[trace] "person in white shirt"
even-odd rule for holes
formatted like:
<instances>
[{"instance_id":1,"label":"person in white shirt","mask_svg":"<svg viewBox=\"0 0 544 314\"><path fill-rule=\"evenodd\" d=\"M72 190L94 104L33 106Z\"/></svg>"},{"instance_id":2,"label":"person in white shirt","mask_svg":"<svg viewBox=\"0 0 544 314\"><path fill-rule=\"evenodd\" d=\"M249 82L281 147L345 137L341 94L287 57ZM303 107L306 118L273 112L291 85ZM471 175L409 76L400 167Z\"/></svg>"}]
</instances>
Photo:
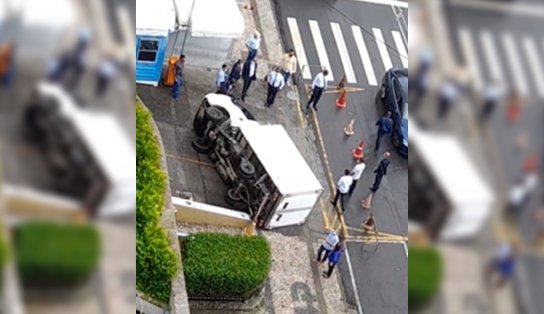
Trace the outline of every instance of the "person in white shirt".
<instances>
[{"instance_id":1,"label":"person in white shirt","mask_svg":"<svg viewBox=\"0 0 544 314\"><path fill-rule=\"evenodd\" d=\"M268 73L267 78L268 85L267 98L265 105L265 107L270 108L273 104L278 91L283 88L285 84L283 75L280 73L280 69L277 67L272 70L272 71Z\"/></svg>"},{"instance_id":2,"label":"person in white shirt","mask_svg":"<svg viewBox=\"0 0 544 314\"><path fill-rule=\"evenodd\" d=\"M348 194L349 198L352 195L356 185L358 181L361 177L366 167L366 165L363 159L357 159L357 163L352 170L351 175L353 179L353 182L350 187Z\"/></svg>"},{"instance_id":3,"label":"person in white shirt","mask_svg":"<svg viewBox=\"0 0 544 314\"><path fill-rule=\"evenodd\" d=\"M242 101L245 101L245 97L247 96L247 93L251 84L258 77L256 76L257 70L257 62L254 58L253 60L246 60L246 61L243 66L242 71L243 87L241 97Z\"/></svg>"},{"instance_id":4,"label":"person in white shirt","mask_svg":"<svg viewBox=\"0 0 544 314\"><path fill-rule=\"evenodd\" d=\"M327 87L327 80L328 70L324 69L321 73L317 74L313 81L312 86L312 94L310 99L307 104L306 109L307 111L312 103L313 103L313 107L317 112L317 104L323 92Z\"/></svg>"},{"instance_id":5,"label":"person in white shirt","mask_svg":"<svg viewBox=\"0 0 544 314\"><path fill-rule=\"evenodd\" d=\"M345 211L345 198L349 191L350 187L351 186L353 182L353 178L349 169L345 169L344 174L345 175L341 176L337 183L337 188L334 200L330 202L333 206L337 206L338 199L341 198L341 203L342 211Z\"/></svg>"},{"instance_id":6,"label":"person in white shirt","mask_svg":"<svg viewBox=\"0 0 544 314\"><path fill-rule=\"evenodd\" d=\"M316 262L321 263L325 262L330 253L334 248L336 245L340 240L338 235L335 230L331 229L326 229L328 232L326 237L319 248L317 254L317 258Z\"/></svg>"},{"instance_id":7,"label":"person in white shirt","mask_svg":"<svg viewBox=\"0 0 544 314\"><path fill-rule=\"evenodd\" d=\"M221 68L218 72L217 74L216 81L217 93L226 93L227 89L226 87L227 87L226 77L227 65L225 64L223 64Z\"/></svg>"},{"instance_id":8,"label":"person in white shirt","mask_svg":"<svg viewBox=\"0 0 544 314\"><path fill-rule=\"evenodd\" d=\"M290 78L292 74L296 73L297 61L297 59L294 53L294 49L290 49L288 53L283 56L282 61L282 67L284 75L284 79L286 83L290 86L290 83L289 78Z\"/></svg>"},{"instance_id":9,"label":"person in white shirt","mask_svg":"<svg viewBox=\"0 0 544 314\"><path fill-rule=\"evenodd\" d=\"M246 60L253 60L256 56L258 52L260 45L260 33L257 31L255 31L252 36L250 36L246 42L246 46L249 50L248 56Z\"/></svg>"}]
</instances>

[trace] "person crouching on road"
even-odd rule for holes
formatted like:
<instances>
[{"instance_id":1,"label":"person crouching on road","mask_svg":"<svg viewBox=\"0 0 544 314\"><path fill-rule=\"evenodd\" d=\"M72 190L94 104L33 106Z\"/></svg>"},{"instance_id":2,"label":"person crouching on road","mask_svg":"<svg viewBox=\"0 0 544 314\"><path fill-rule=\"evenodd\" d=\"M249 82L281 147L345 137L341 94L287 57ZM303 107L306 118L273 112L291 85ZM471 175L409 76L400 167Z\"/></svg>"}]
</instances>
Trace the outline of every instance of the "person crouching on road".
<instances>
[{"instance_id":1,"label":"person crouching on road","mask_svg":"<svg viewBox=\"0 0 544 314\"><path fill-rule=\"evenodd\" d=\"M265 105L265 107L270 108L273 104L276 96L279 90L282 89L285 85L284 79L282 74L280 73L280 69L276 66L267 76L268 88L267 95L267 99Z\"/></svg>"},{"instance_id":2,"label":"person crouching on road","mask_svg":"<svg viewBox=\"0 0 544 314\"><path fill-rule=\"evenodd\" d=\"M317 254L317 258L316 262L321 263L325 262L325 261L336 245L339 241L339 237L335 230L333 229L327 229L329 228L325 229L328 231L327 235L325 239L322 243L318 250Z\"/></svg>"},{"instance_id":3,"label":"person crouching on road","mask_svg":"<svg viewBox=\"0 0 544 314\"><path fill-rule=\"evenodd\" d=\"M351 172L349 169L345 169L344 174L345 175L341 176L337 183L337 188L334 200L330 202L333 206L337 206L338 199L340 198L341 200L341 205L342 211L345 211L345 199L353 182L353 177L351 176Z\"/></svg>"},{"instance_id":4,"label":"person crouching on road","mask_svg":"<svg viewBox=\"0 0 544 314\"><path fill-rule=\"evenodd\" d=\"M335 267L338 263L342 255L342 254L345 250L344 246L342 242L338 242L335 247L333 251L329 254L328 259L328 270L325 272L323 272L323 276L326 278L330 278L331 275Z\"/></svg>"}]
</instances>

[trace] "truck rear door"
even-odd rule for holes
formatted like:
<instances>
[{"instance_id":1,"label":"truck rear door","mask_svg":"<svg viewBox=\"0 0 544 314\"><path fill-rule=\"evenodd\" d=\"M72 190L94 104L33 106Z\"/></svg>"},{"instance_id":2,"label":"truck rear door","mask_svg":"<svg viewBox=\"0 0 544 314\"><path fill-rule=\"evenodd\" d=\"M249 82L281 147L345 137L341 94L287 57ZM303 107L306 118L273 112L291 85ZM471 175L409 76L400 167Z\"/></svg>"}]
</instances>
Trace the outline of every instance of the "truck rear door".
<instances>
[{"instance_id":1,"label":"truck rear door","mask_svg":"<svg viewBox=\"0 0 544 314\"><path fill-rule=\"evenodd\" d=\"M319 199L320 193L314 193L291 196L284 196L277 204L274 215L272 215L267 227L272 228L282 227L292 225L299 225L304 223Z\"/></svg>"}]
</instances>

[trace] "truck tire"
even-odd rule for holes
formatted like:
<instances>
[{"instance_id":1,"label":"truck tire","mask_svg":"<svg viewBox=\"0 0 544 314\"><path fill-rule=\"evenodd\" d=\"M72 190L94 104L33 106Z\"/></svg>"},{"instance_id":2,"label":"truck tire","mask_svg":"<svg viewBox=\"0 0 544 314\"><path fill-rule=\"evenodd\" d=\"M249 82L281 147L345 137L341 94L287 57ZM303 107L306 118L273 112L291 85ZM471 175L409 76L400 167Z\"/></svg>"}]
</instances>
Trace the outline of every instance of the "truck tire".
<instances>
[{"instance_id":1,"label":"truck tire","mask_svg":"<svg viewBox=\"0 0 544 314\"><path fill-rule=\"evenodd\" d=\"M215 163L219 159L216 153L215 152L211 152L209 156L210 160Z\"/></svg>"},{"instance_id":2,"label":"truck tire","mask_svg":"<svg viewBox=\"0 0 544 314\"><path fill-rule=\"evenodd\" d=\"M242 202L243 201L242 198L234 193L235 189L231 188L229 189L228 189L225 196L225 200L230 206L234 206L238 203Z\"/></svg>"},{"instance_id":3,"label":"truck tire","mask_svg":"<svg viewBox=\"0 0 544 314\"><path fill-rule=\"evenodd\" d=\"M248 179L252 178L256 171L254 165L249 162L242 162L239 167L240 173L243 178Z\"/></svg>"},{"instance_id":4,"label":"truck tire","mask_svg":"<svg viewBox=\"0 0 544 314\"><path fill-rule=\"evenodd\" d=\"M211 149L211 144L205 142L205 140L201 138L196 138L198 139L193 140L192 145L193 149L199 153L208 153Z\"/></svg>"},{"instance_id":5,"label":"truck tire","mask_svg":"<svg viewBox=\"0 0 544 314\"><path fill-rule=\"evenodd\" d=\"M205 114L207 119L208 119L213 122L218 123L224 119L225 117L224 113L218 108L213 106L208 108L207 107Z\"/></svg>"}]
</instances>

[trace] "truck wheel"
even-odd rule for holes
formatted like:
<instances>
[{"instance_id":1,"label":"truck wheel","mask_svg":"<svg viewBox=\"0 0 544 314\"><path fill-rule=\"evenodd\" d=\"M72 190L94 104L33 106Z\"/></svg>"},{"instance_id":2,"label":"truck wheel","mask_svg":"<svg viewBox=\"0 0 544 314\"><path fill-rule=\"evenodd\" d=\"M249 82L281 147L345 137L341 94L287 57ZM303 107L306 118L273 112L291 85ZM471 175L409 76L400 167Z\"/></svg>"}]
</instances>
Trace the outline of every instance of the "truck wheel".
<instances>
[{"instance_id":1,"label":"truck wheel","mask_svg":"<svg viewBox=\"0 0 544 314\"><path fill-rule=\"evenodd\" d=\"M194 140L193 139L192 145L193 149L199 153L208 153L211 149L211 144L207 143L206 142L204 139L198 138Z\"/></svg>"},{"instance_id":2,"label":"truck wheel","mask_svg":"<svg viewBox=\"0 0 544 314\"><path fill-rule=\"evenodd\" d=\"M239 169L242 176L243 177L246 179L250 179L254 175L256 171L254 166L251 163L247 162L242 162L240 165Z\"/></svg>"},{"instance_id":3,"label":"truck wheel","mask_svg":"<svg viewBox=\"0 0 544 314\"><path fill-rule=\"evenodd\" d=\"M207 118L208 119L213 122L217 123L221 121L225 118L225 115L223 113L219 108L215 107L212 106L212 107L207 108L205 113Z\"/></svg>"},{"instance_id":4,"label":"truck wheel","mask_svg":"<svg viewBox=\"0 0 544 314\"><path fill-rule=\"evenodd\" d=\"M237 203L242 202L242 198L234 193L235 189L231 188L227 190L225 197L225 201L231 206L233 206Z\"/></svg>"}]
</instances>

